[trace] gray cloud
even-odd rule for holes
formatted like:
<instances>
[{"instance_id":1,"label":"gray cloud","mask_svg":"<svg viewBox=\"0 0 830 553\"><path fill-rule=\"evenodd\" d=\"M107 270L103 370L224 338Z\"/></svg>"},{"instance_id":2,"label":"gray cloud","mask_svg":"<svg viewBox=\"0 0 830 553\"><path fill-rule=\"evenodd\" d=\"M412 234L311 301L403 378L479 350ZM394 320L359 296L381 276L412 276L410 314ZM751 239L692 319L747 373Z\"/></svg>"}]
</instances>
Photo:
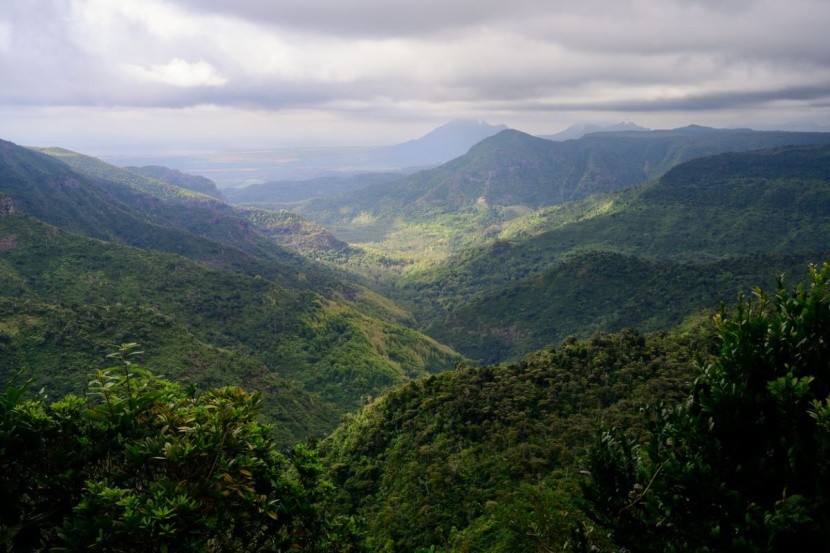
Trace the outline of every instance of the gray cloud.
<instances>
[{"instance_id":1,"label":"gray cloud","mask_svg":"<svg viewBox=\"0 0 830 553\"><path fill-rule=\"evenodd\" d=\"M190 10L205 11L238 17L260 23L264 22L281 27L342 36L375 38L428 35L485 24L500 18L508 18L554 7L556 3L544 0L515 0L511 2L496 0L421 0L417 2L394 0L283 0L276 2L264 0L173 0Z\"/></svg>"},{"instance_id":2,"label":"gray cloud","mask_svg":"<svg viewBox=\"0 0 830 553\"><path fill-rule=\"evenodd\" d=\"M777 102L791 101L804 102L817 107L825 107L830 99L830 82L824 85L818 86L789 87L780 89L745 92L717 92L671 98L659 98L623 101L600 102L595 101L575 102L527 102L512 104L510 108L529 112L550 111L556 112L567 111L604 111L637 113L671 111L691 112L754 108Z\"/></svg>"},{"instance_id":3,"label":"gray cloud","mask_svg":"<svg viewBox=\"0 0 830 553\"><path fill-rule=\"evenodd\" d=\"M176 110L183 115L199 106L213 106L216 110L270 113L276 122L297 112L315 113L318 120L351 120L357 129L362 118L421 120L497 113L506 123L527 121L530 113L582 116L598 113L685 115L696 122L722 121L726 111L753 116L807 119L829 124L830 49L825 47L830 4L824 0L732 0L584 0L580 2L543 0L422 0L418 2L390 0L58 0L8 0L0 4L0 106L35 109L51 106L129 111L132 117L151 109Z\"/></svg>"}]
</instances>

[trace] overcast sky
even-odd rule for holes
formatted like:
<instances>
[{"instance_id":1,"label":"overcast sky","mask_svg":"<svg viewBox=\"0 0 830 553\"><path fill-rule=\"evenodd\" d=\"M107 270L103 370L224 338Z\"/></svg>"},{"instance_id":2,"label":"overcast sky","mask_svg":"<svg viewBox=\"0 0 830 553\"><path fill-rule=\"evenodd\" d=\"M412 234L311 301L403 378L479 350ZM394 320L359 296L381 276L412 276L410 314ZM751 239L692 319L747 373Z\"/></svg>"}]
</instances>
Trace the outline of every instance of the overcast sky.
<instances>
[{"instance_id":1,"label":"overcast sky","mask_svg":"<svg viewBox=\"0 0 830 553\"><path fill-rule=\"evenodd\" d=\"M628 120L657 129L691 124L765 127L830 125L830 0L171 0L0 0L0 138L31 145L59 145L90 153L216 150L315 145L382 145L414 138L454 118L479 118L535 133L555 133L572 123Z\"/></svg>"}]
</instances>

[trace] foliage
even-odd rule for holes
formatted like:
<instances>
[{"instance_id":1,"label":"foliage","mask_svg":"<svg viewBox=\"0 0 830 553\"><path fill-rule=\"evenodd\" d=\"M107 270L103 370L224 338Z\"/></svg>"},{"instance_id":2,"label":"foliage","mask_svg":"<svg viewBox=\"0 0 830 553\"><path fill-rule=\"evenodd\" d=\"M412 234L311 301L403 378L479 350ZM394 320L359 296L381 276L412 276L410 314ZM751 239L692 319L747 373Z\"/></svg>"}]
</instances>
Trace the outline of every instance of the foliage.
<instances>
[{"instance_id":1,"label":"foliage","mask_svg":"<svg viewBox=\"0 0 830 553\"><path fill-rule=\"evenodd\" d=\"M649 330L667 329L694 310L711 309L749 285L768 282L773 273L792 273L806 263L826 260L830 205L827 135L682 129L668 132L598 135L557 144L509 131L482 142L460 159L383 186L371 186L349 195L312 202L296 209L354 244L344 251L311 253L316 259L364 277L373 287L412 310L421 329L472 359L490 362L512 359L573 334L585 336L596 330L613 331L628 325ZM548 304L559 316L548 317ZM744 151L767 146L768 150Z\"/></svg>"},{"instance_id":2,"label":"foliage","mask_svg":"<svg viewBox=\"0 0 830 553\"><path fill-rule=\"evenodd\" d=\"M278 243L296 250L340 251L347 248L347 244L338 240L323 228L291 212L283 210L277 211L271 211L260 209L246 209L240 211L257 229L273 239Z\"/></svg>"},{"instance_id":3,"label":"foliage","mask_svg":"<svg viewBox=\"0 0 830 553\"><path fill-rule=\"evenodd\" d=\"M448 551L548 551L572 541L571 528L586 523L575 504L579 450L593 439L596 421L604 420L644 431L638 405L654 398L674 399L685 393L692 350L706 352L710 340L706 332L696 327L687 336L643 336L632 331L598 336L586 341L568 340L558 348L545 350L512 365L463 368L420 379L390 392L347 419L320 447L342 491L338 499L344 512L365 517L370 544L375 550L412 551L433 545ZM593 541L602 545L603 537L595 531Z\"/></svg>"},{"instance_id":4,"label":"foliage","mask_svg":"<svg viewBox=\"0 0 830 553\"><path fill-rule=\"evenodd\" d=\"M616 432L607 433L594 445L590 459L591 479L584 485L591 517L613 530L616 541L632 551L826 551L830 545L830 427L830 264L819 268L811 267L809 285L786 290L781 283L772 297L756 289L754 300L740 301L736 309L716 315L715 322L721 343L719 356L714 361L698 363L696 379L690 397L678 407L654 413L652 437L644 444Z\"/></svg>"},{"instance_id":5,"label":"foliage","mask_svg":"<svg viewBox=\"0 0 830 553\"><path fill-rule=\"evenodd\" d=\"M452 367L459 357L455 352L416 332L402 327L403 316L364 289L345 286L330 301L311 291L284 286L266 278L230 271L221 265L213 268L183 257L96 241L61 231L20 214L0 219L0 240L13 236L15 246L0 252L0 274L7 275L9 286L0 289L6 315L0 325L9 324L8 343L25 357L20 361L50 379L55 375L42 373L48 366L32 362L40 350L22 339L26 333L12 333L10 329L55 326L44 319L28 318L23 300L54 306L41 312L44 318L94 305L99 311L132 309L130 317L142 310L170 318L171 324L183 330L182 338L233 351L257 361L285 380L292 381L312 393L325 392L322 403L333 403L338 413L358 406L361 396L376 395L386 387L421 374ZM91 332L99 338L64 342L60 331L36 337L50 347L56 369L59 357L84 353L94 359L101 341L110 343L126 339L139 339L148 344L163 340L143 321L131 320L156 338L109 336L130 323L107 316L110 327L100 325ZM178 361L178 369L195 367L195 363ZM62 315L70 328L76 324ZM332 418L325 427L334 426Z\"/></svg>"},{"instance_id":6,"label":"foliage","mask_svg":"<svg viewBox=\"0 0 830 553\"><path fill-rule=\"evenodd\" d=\"M161 199L182 202L196 202L212 204L215 196L206 192L198 192L178 183L173 183L164 177L165 173L149 171L147 174L137 171L119 168L96 158L61 148L53 148L34 149L39 152L60 160L78 173L97 180L119 185L137 190Z\"/></svg>"},{"instance_id":7,"label":"foliage","mask_svg":"<svg viewBox=\"0 0 830 553\"><path fill-rule=\"evenodd\" d=\"M287 447L310 436L322 436L334 426L340 417L338 411L298 385L270 371L264 363L240 348L227 349L210 345L198 339L173 317L156 309L134 305L76 305L62 306L34 301L0 297L0 382L5 381L21 369L36 376L38 384L52 397L59 397L69 392L81 393L85 388L89 367L100 367L100 361L113 344L134 340L141 341L145 360L158 373L185 386L194 386L201 390L242 383L249 389L263 394L262 416L274 424L271 435L280 446Z\"/></svg>"},{"instance_id":8,"label":"foliage","mask_svg":"<svg viewBox=\"0 0 830 553\"><path fill-rule=\"evenodd\" d=\"M135 344L123 344L115 356L120 364L97 371L84 397L69 395L49 405L42 396L24 400L25 387L12 381L4 387L0 399L0 541L6 550L115 551L352 551L360 548L350 520L328 516L324 502L332 490L314 453L299 445L287 457L280 454L265 427L255 421L261 399L233 387L219 388L197 395L172 383L155 378L134 363Z\"/></svg>"},{"instance_id":9,"label":"foliage","mask_svg":"<svg viewBox=\"0 0 830 553\"><path fill-rule=\"evenodd\" d=\"M636 328L648 332L672 328L690 313L705 309L715 309L720 302L731 301L741 291L755 285L774 286L775 275L798 275L809 262L826 259L826 255L749 255L708 262L686 263L653 260L611 252L589 251L569 255L542 273L505 286L468 295L454 308L448 307L449 316L426 327L427 333L474 358L487 362L513 358L527 351L538 349L571 336L585 337L596 331L617 331L623 328Z\"/></svg>"}]
</instances>

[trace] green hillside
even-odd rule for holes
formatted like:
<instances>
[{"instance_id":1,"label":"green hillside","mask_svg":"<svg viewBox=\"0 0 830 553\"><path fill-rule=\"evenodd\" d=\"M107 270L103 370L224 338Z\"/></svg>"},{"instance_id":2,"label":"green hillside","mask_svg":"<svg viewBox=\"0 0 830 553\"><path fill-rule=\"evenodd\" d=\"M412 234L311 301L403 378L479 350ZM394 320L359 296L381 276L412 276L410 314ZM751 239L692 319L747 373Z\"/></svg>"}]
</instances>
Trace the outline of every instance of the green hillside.
<instances>
[{"instance_id":1,"label":"green hillside","mask_svg":"<svg viewBox=\"0 0 830 553\"><path fill-rule=\"evenodd\" d=\"M220 347L241 348L261 360L272 371L297 382L343 409L354 407L362 396L377 394L380 390L419 374L451 367L457 359L452 351L405 327L366 316L348 306L310 292L288 290L265 279L210 268L181 257L99 242L63 232L18 214L0 219L0 235L11 244L0 256L4 272L23 286L24 296L54 304L104 306L118 304L148 306L173 317L199 339Z\"/></svg>"},{"instance_id":2,"label":"green hillside","mask_svg":"<svg viewBox=\"0 0 830 553\"><path fill-rule=\"evenodd\" d=\"M526 352L573 334L587 335L592 331L617 329L627 326L651 329L668 328L692 310L714 306L751 282L768 282L772 275L791 272L809 261L818 262L826 259L830 222L830 147L818 146L725 154L684 163L653 182L614 194L593 197L578 203L537 211L513 221L486 245L460 253L437 267L413 274L395 290L403 297L411 297L433 334L471 357L493 361Z\"/></svg>"},{"instance_id":3,"label":"green hillside","mask_svg":"<svg viewBox=\"0 0 830 553\"><path fill-rule=\"evenodd\" d=\"M240 210L240 214L258 230L282 246L301 251L339 251L347 248L347 244L337 239L328 231L322 227L292 212L284 210L279 211L256 209Z\"/></svg>"},{"instance_id":4,"label":"green hillside","mask_svg":"<svg viewBox=\"0 0 830 553\"><path fill-rule=\"evenodd\" d=\"M412 316L390 301L282 248L266 233L283 234L280 223L302 224L297 216L241 211L222 204L215 207L149 196L124 180L124 171L84 157L76 158L86 167L81 175L57 159L3 142L0 163L0 194L4 194L0 230L0 273L5 284L0 293L4 301L3 338L8 357L4 358L3 377L7 378L20 366L29 370L57 393L79 388L106 350L123 341L140 341L148 353L147 367L173 377L187 378L206 386L244 383L276 394L266 411L273 419L288 423L282 437L287 441L331 428L339 415L391 386L421 375L451 367L460 359L455 352L405 326ZM225 243L214 239L225 221L251 238L247 245L229 237ZM218 223L202 234L187 226L208 224L212 213ZM85 309L91 313L73 323L71 313ZM99 323L82 321L100 315ZM258 232L247 216L264 230Z\"/></svg>"},{"instance_id":5,"label":"green hillside","mask_svg":"<svg viewBox=\"0 0 830 553\"><path fill-rule=\"evenodd\" d=\"M90 211L118 210L114 217L94 218L85 226L76 226L71 229L94 237L120 241L132 245L175 253L252 275L261 275L295 288L312 288L318 291L351 289L345 274L335 274L294 251L339 249L344 246L318 226L294 214L235 208L214 197L185 188L189 175L156 168L149 171L155 178L136 171L120 168L92 157L57 148L48 148L41 151L68 164L80 185L72 194L94 190L95 198L83 209L82 218ZM64 229L67 218L54 219L45 207L33 212L29 201L29 212ZM44 185L30 186L31 176L24 173L20 176L25 190L39 190ZM12 148L9 157L32 157L29 152L19 148ZM167 240L154 242L152 238L167 235ZM28 163L34 165L41 162L36 158Z\"/></svg>"},{"instance_id":6,"label":"green hillside","mask_svg":"<svg viewBox=\"0 0 830 553\"><path fill-rule=\"evenodd\" d=\"M426 332L472 358L488 362L514 358L571 336L586 337L597 331L618 331L624 328L635 328L645 331L666 330L678 324L688 315L702 309L713 308L736 297L737 293L758 284L771 287L779 276L793 277L802 274L804 265L830 259L830 254L780 255L748 255L697 263L657 261L635 256L603 251L591 251L564 256L539 274L468 296L461 293L446 318L432 323Z\"/></svg>"},{"instance_id":7,"label":"green hillside","mask_svg":"<svg viewBox=\"0 0 830 553\"><path fill-rule=\"evenodd\" d=\"M203 203L215 206L221 206L222 202L217 201L212 195L201 193L178 184L171 183L164 179L137 171L121 169L96 158L61 148L35 148L34 150L58 159L62 161L75 171L88 177L111 184L117 184L138 190L157 198L185 203Z\"/></svg>"},{"instance_id":8,"label":"green hillside","mask_svg":"<svg viewBox=\"0 0 830 553\"><path fill-rule=\"evenodd\" d=\"M265 399L263 413L267 420L274 423L273 436L283 446L293 444L309 435L324 435L339 418L339 409L302 388L297 382L290 381L269 370L262 361L238 347L223 348L214 346L200 340L173 317L153 307L125 305L54 304L0 296L0 380L6 382L19 371L36 377L35 385L54 399L69 391L80 393L96 369L107 366L106 356L120 344L135 340L141 343L141 361L156 374L192 386L200 390L244 383L248 389L260 391Z\"/></svg>"},{"instance_id":9,"label":"green hillside","mask_svg":"<svg viewBox=\"0 0 830 553\"><path fill-rule=\"evenodd\" d=\"M301 285L296 274L308 266L308 262L279 247L270 240L257 234L246 220L224 213L233 209L213 199L120 169L95 159L64 150L48 149L56 158L4 142L0 146L0 192L10 197L18 209L50 224L82 235L181 255L213 265L251 274L260 274L294 286ZM79 172L66 165L63 160L72 162Z\"/></svg>"},{"instance_id":10,"label":"green hillside","mask_svg":"<svg viewBox=\"0 0 830 553\"><path fill-rule=\"evenodd\" d=\"M700 334L643 336L633 332L597 336L585 341L569 340L557 348L540 352L514 364L465 369L424 378L391 392L345 421L322 445L322 451L342 489L340 501L342 511L365 517L372 551L414 551L434 544L447 551L542 551L561 546L573 526L583 520L576 505L580 455L595 436L597 423L645 430L639 407L658 398L669 402L684 395L691 377L690 364L694 352L706 353L711 347L710 331L700 328Z\"/></svg>"},{"instance_id":11,"label":"green hillside","mask_svg":"<svg viewBox=\"0 0 830 553\"><path fill-rule=\"evenodd\" d=\"M642 335L630 330L578 340L572 338L514 363L463 369L424 378L398 388L347 419L320 446L340 487L339 511L364 517L372 551L504 552L509 551L757 551L824 550L828 544L827 468L823 455L828 443L828 321L830 265L810 269L809 283L753 291L752 300L741 299L735 308L724 308L712 318L697 316L669 333Z\"/></svg>"}]
</instances>

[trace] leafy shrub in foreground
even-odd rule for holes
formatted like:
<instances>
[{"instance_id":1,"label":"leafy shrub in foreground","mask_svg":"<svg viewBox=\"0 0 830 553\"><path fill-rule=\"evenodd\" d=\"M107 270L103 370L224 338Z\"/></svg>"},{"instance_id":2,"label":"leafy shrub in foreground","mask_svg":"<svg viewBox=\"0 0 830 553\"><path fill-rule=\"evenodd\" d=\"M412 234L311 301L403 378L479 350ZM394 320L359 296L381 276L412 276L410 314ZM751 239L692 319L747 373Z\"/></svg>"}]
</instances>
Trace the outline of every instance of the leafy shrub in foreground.
<instances>
[{"instance_id":1,"label":"leafy shrub in foreground","mask_svg":"<svg viewBox=\"0 0 830 553\"><path fill-rule=\"evenodd\" d=\"M590 458L591 479L584 487L591 517L613 531L616 541L632 551L825 551L830 549L830 356L830 264L810 269L810 284L788 291L781 284L772 298L756 289L754 301L740 301L734 312L721 312L714 320L722 343L719 356L714 362L698 364L698 375L688 400L677 408L655 415L652 438L642 446L617 433L607 433L593 447Z\"/></svg>"},{"instance_id":2,"label":"leafy shrub in foreground","mask_svg":"<svg viewBox=\"0 0 830 553\"><path fill-rule=\"evenodd\" d=\"M324 502L331 488L313 451L297 445L287 457L279 453L266 427L253 420L259 409L259 398L232 386L197 394L152 376L131 362L134 344L124 344L118 354L121 365L98 371L85 397L70 395L49 405L43 396L25 401L25 386L7 383L0 398L0 542L6 550L119 551L343 551L360 549L351 519L326 517Z\"/></svg>"}]
</instances>

